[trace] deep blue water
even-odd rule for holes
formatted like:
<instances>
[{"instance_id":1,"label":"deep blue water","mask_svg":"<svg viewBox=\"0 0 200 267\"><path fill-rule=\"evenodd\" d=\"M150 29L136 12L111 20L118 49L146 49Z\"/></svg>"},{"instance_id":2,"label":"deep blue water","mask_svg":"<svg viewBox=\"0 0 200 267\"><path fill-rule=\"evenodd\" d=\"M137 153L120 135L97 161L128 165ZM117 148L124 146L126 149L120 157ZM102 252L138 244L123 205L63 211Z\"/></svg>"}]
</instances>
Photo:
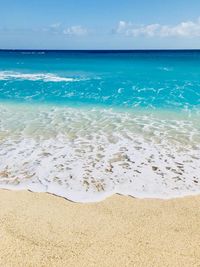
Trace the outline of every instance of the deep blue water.
<instances>
[{"instance_id":1,"label":"deep blue water","mask_svg":"<svg viewBox=\"0 0 200 267\"><path fill-rule=\"evenodd\" d=\"M196 50L178 51L2 51L0 53L0 101L25 102L36 102L70 105L75 105L84 104L134 108L139 107L178 109L183 109L198 108L200 104L200 51Z\"/></svg>"}]
</instances>

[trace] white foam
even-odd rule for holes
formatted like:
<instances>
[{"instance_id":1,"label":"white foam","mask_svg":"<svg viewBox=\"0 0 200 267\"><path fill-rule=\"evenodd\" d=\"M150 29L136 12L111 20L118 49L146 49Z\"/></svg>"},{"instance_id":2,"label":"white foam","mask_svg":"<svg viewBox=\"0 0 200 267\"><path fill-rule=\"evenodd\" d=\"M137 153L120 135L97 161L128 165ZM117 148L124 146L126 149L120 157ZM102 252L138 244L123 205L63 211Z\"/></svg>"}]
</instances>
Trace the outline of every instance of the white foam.
<instances>
[{"instance_id":1,"label":"white foam","mask_svg":"<svg viewBox=\"0 0 200 267\"><path fill-rule=\"evenodd\" d=\"M99 201L115 193L144 198L169 198L200 193L200 132L199 115L188 118L179 114L159 114L115 112L111 110L105 110L65 108L26 106L18 106L0 105L1 118L0 123L0 187L12 189L27 189L35 191L49 192L69 199L74 201L85 202Z\"/></svg>"},{"instance_id":2,"label":"white foam","mask_svg":"<svg viewBox=\"0 0 200 267\"><path fill-rule=\"evenodd\" d=\"M168 71L166 72L173 71L173 68L165 67L159 67L159 70Z\"/></svg>"},{"instance_id":3,"label":"white foam","mask_svg":"<svg viewBox=\"0 0 200 267\"><path fill-rule=\"evenodd\" d=\"M11 79L20 80L38 81L51 82L70 82L79 81L82 79L67 77L61 77L51 73L24 73L8 71L0 71L0 80L13 80Z\"/></svg>"}]
</instances>

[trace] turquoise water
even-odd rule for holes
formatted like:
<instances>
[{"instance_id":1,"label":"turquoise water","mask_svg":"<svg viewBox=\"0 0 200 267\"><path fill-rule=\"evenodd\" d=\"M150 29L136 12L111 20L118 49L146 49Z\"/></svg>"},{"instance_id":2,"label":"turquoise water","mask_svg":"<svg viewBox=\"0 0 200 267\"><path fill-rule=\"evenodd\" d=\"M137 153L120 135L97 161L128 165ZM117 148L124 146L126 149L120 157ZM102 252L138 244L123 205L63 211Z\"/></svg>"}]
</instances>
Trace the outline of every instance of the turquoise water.
<instances>
[{"instance_id":1,"label":"turquoise water","mask_svg":"<svg viewBox=\"0 0 200 267\"><path fill-rule=\"evenodd\" d=\"M199 193L200 152L200 51L52 51L0 51L0 186L4 188L21 189L50 192L76 201L87 202L100 200L114 193L118 193L140 197L153 197L166 198Z\"/></svg>"},{"instance_id":2,"label":"turquoise water","mask_svg":"<svg viewBox=\"0 0 200 267\"><path fill-rule=\"evenodd\" d=\"M135 106L143 107L164 108L175 109L179 108L184 109L198 107L200 104L200 52L195 51L193 52L161 52L154 52L104 53L92 52L31 52L0 52L0 99L15 101L40 102L69 105L85 104L98 105L134 108Z\"/></svg>"}]
</instances>

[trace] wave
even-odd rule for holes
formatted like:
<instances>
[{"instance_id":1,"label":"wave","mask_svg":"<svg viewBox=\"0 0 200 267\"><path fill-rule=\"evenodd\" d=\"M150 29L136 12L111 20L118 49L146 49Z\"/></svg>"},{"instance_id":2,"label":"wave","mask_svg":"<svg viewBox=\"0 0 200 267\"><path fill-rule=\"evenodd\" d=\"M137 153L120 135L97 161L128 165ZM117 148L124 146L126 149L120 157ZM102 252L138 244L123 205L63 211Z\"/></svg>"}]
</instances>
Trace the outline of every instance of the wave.
<instances>
[{"instance_id":1,"label":"wave","mask_svg":"<svg viewBox=\"0 0 200 267\"><path fill-rule=\"evenodd\" d=\"M199 176L200 168L200 130L199 117L179 117L175 114L164 116L153 114L115 112L111 110L55 107L40 107L25 105L20 105L15 107L7 105L0 106L1 119L0 136L0 187L11 189L28 189L34 191L42 191L52 193L79 202L88 202L99 201L115 193L142 198L169 198L200 193L200 180Z\"/></svg>"},{"instance_id":2,"label":"wave","mask_svg":"<svg viewBox=\"0 0 200 267\"><path fill-rule=\"evenodd\" d=\"M157 69L168 72L173 71L173 68L165 67L160 67Z\"/></svg>"},{"instance_id":3,"label":"wave","mask_svg":"<svg viewBox=\"0 0 200 267\"><path fill-rule=\"evenodd\" d=\"M0 80L24 80L35 81L54 82L73 82L82 80L86 80L85 79L81 79L69 77L64 77L58 76L54 74L50 73L24 73L8 71L0 71Z\"/></svg>"},{"instance_id":4,"label":"wave","mask_svg":"<svg viewBox=\"0 0 200 267\"><path fill-rule=\"evenodd\" d=\"M44 55L45 53L45 51L21 51L23 52L19 52L23 55L33 55L37 54L40 55Z\"/></svg>"}]
</instances>

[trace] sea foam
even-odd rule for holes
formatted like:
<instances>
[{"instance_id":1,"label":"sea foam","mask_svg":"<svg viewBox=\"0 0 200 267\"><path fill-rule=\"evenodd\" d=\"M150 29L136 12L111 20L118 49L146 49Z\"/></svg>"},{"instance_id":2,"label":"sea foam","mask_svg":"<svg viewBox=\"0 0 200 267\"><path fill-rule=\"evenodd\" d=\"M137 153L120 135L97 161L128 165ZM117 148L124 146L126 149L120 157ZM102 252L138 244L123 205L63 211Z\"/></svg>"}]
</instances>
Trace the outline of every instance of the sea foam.
<instances>
[{"instance_id":1,"label":"sea foam","mask_svg":"<svg viewBox=\"0 0 200 267\"><path fill-rule=\"evenodd\" d=\"M93 109L24 105L1 105L0 107L1 118L0 127L0 187L11 189L27 189L35 191L52 193L79 202L88 202L99 201L115 193L143 198L169 198L200 193L200 134L199 114L190 114L187 118L186 114L162 112L155 113L145 112L121 112L108 109Z\"/></svg>"},{"instance_id":2,"label":"sea foam","mask_svg":"<svg viewBox=\"0 0 200 267\"><path fill-rule=\"evenodd\" d=\"M69 82L80 81L81 79L69 77L63 77L50 73L24 73L9 71L0 71L0 80L14 80L12 79L19 80L24 80L35 81L54 82Z\"/></svg>"}]
</instances>

